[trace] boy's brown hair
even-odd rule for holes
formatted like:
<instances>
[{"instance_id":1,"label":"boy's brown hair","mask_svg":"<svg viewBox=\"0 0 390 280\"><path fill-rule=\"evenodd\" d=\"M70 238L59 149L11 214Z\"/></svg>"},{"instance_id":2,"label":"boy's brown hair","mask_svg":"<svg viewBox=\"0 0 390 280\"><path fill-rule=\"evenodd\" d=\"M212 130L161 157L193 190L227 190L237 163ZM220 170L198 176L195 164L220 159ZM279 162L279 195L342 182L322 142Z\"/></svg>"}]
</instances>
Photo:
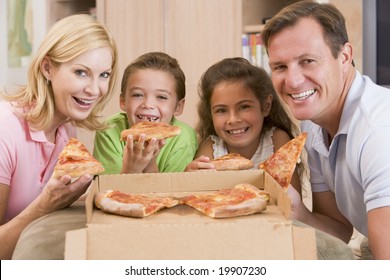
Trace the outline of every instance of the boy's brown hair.
<instances>
[{"instance_id":1,"label":"boy's brown hair","mask_svg":"<svg viewBox=\"0 0 390 280\"><path fill-rule=\"evenodd\" d=\"M126 89L127 85L128 77L139 70L143 70L148 69L157 70L165 72L169 74L173 77L175 81L176 91L178 101L184 99L186 94L185 79L185 75L176 59L163 52L150 52L140 56L129 64L124 71L121 84L121 96L124 96Z\"/></svg>"}]
</instances>

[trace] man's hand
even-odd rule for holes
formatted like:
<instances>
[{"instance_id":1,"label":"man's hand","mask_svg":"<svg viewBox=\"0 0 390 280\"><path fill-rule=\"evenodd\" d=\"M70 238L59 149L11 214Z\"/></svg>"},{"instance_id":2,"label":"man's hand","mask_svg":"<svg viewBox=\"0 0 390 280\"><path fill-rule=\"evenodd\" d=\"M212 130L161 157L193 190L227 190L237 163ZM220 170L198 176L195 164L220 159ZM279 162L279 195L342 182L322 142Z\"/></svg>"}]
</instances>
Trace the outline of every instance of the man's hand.
<instances>
[{"instance_id":1,"label":"man's hand","mask_svg":"<svg viewBox=\"0 0 390 280\"><path fill-rule=\"evenodd\" d=\"M303 216L305 211L308 211L303 203L302 199L300 195L296 189L290 184L288 188L287 193L292 203L291 208L290 219L302 221L302 214Z\"/></svg>"}]
</instances>

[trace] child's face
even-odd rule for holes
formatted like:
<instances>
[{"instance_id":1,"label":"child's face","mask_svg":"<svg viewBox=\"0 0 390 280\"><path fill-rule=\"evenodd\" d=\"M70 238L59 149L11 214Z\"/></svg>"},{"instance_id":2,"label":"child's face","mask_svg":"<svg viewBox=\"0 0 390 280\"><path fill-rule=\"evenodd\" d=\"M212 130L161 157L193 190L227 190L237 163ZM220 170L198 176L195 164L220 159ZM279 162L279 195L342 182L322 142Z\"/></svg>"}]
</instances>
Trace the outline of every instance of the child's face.
<instances>
[{"instance_id":1,"label":"child's face","mask_svg":"<svg viewBox=\"0 0 390 280\"><path fill-rule=\"evenodd\" d=\"M218 136L226 143L229 152L238 152L243 153L242 150L256 151L259 143L260 135L262 130L264 117L268 116L269 110L262 112L262 107L259 101L256 97L254 93L241 82L228 82L224 81L217 84L212 94L211 101L211 110L214 127ZM272 95L267 102L264 107L269 108L272 103Z\"/></svg>"},{"instance_id":2,"label":"child's face","mask_svg":"<svg viewBox=\"0 0 390 280\"><path fill-rule=\"evenodd\" d=\"M177 116L182 113L185 99L178 101L177 98L175 82L174 78L167 73L163 71L148 69L139 70L129 76L127 82L126 92L120 99L120 106L122 110L126 112L130 126L143 121L149 121L165 123L170 123L173 116Z\"/></svg>"}]
</instances>

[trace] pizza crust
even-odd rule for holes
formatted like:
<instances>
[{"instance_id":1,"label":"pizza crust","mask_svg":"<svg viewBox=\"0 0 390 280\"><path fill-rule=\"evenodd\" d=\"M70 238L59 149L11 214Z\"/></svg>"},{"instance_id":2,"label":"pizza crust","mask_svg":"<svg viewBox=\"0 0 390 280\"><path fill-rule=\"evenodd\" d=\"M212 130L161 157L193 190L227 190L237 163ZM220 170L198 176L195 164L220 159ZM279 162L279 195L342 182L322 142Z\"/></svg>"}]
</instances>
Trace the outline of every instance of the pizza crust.
<instances>
[{"instance_id":1,"label":"pizza crust","mask_svg":"<svg viewBox=\"0 0 390 280\"><path fill-rule=\"evenodd\" d=\"M123 216L134 217L144 217L146 216L145 209L144 205L143 205L139 203L131 203L133 204L122 203L111 199L106 196L113 191L110 191L112 190L101 193L99 193L95 198L95 205L100 209L106 212L115 214Z\"/></svg>"},{"instance_id":2,"label":"pizza crust","mask_svg":"<svg viewBox=\"0 0 390 280\"><path fill-rule=\"evenodd\" d=\"M214 165L217 171L238 170L244 170L253 168L254 166L253 162L251 160L244 157L237 153L230 153L228 154L212 160L211 161Z\"/></svg>"},{"instance_id":3,"label":"pizza crust","mask_svg":"<svg viewBox=\"0 0 390 280\"><path fill-rule=\"evenodd\" d=\"M134 124L131 128L121 131L121 140L126 141L128 135L132 135L134 141L138 141L141 134L145 134L145 141L149 141L153 138L160 139L164 139L172 137L179 135L181 131L180 127L164 123L148 122L142 122Z\"/></svg>"},{"instance_id":4,"label":"pizza crust","mask_svg":"<svg viewBox=\"0 0 390 280\"><path fill-rule=\"evenodd\" d=\"M263 211L267 208L267 201L262 198L258 197L256 198L250 199L240 203L240 204L220 206L218 207L212 208L208 215L213 218L225 218L241 216L254 214L259 213Z\"/></svg>"},{"instance_id":5,"label":"pizza crust","mask_svg":"<svg viewBox=\"0 0 390 280\"><path fill-rule=\"evenodd\" d=\"M100 209L105 212L118 215L129 217L141 218L146 217L158 211L163 208L170 208L178 204L179 204L179 200L169 197L159 197L153 198L142 195L134 195L127 193L123 193L118 191L110 190L98 193L95 197L94 200L96 207ZM128 197L133 197L132 201L127 203L118 201L110 197L111 194L115 193L115 192ZM135 203L134 199L140 201Z\"/></svg>"}]
</instances>

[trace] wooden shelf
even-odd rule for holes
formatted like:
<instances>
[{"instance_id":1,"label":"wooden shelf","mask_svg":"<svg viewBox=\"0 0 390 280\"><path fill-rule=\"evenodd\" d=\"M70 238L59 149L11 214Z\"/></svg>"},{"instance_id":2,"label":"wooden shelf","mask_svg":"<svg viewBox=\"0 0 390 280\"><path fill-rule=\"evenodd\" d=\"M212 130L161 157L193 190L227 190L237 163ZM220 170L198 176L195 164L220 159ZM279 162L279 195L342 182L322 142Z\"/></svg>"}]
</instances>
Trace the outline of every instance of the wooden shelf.
<instances>
[{"instance_id":1,"label":"wooden shelf","mask_svg":"<svg viewBox=\"0 0 390 280\"><path fill-rule=\"evenodd\" d=\"M48 26L50 26L59 20L72 14L87 13L91 14L95 13L96 1L94 0L48 0Z\"/></svg>"},{"instance_id":2,"label":"wooden shelf","mask_svg":"<svg viewBox=\"0 0 390 280\"><path fill-rule=\"evenodd\" d=\"M261 24L257 25L250 25L244 26L243 31L245 33L261 33L264 27L264 24Z\"/></svg>"}]
</instances>

